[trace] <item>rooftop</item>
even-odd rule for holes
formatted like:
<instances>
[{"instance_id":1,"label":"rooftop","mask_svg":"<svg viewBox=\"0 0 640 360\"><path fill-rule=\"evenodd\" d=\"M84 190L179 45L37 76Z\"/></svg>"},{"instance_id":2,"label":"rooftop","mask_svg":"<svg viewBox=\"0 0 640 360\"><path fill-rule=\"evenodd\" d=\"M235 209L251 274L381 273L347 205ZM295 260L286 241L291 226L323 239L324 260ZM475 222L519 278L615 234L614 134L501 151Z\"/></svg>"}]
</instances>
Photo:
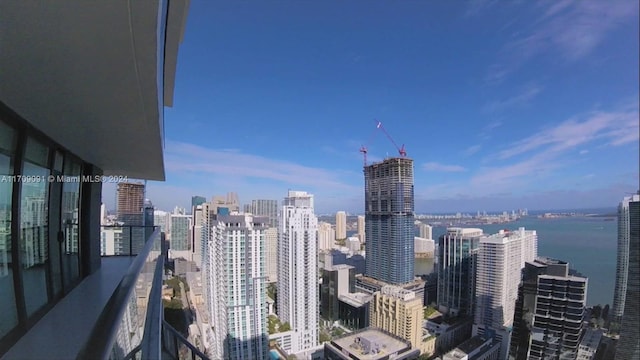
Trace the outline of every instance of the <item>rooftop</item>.
<instances>
[{"instance_id":1,"label":"rooftop","mask_svg":"<svg viewBox=\"0 0 640 360\"><path fill-rule=\"evenodd\" d=\"M356 359L369 360L382 359L390 354L403 351L411 348L410 344L401 339L388 334L380 330L374 329L366 329L363 331L350 334L344 337L333 340L331 343L338 346L343 353L351 355Z\"/></svg>"},{"instance_id":2,"label":"rooftop","mask_svg":"<svg viewBox=\"0 0 640 360\"><path fill-rule=\"evenodd\" d=\"M361 293L348 293L344 294L338 295L338 299L343 302L355 307L359 307L363 306L369 302L372 298L372 296L367 294Z\"/></svg>"}]
</instances>

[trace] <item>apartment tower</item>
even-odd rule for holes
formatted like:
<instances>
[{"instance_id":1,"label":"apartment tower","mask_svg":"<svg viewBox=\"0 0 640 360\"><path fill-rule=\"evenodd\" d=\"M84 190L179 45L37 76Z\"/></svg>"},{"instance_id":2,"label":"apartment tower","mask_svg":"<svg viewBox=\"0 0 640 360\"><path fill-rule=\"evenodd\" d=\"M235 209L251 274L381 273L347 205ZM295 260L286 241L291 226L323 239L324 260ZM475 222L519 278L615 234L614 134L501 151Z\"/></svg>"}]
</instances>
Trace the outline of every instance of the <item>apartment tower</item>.
<instances>
[{"instance_id":1,"label":"apartment tower","mask_svg":"<svg viewBox=\"0 0 640 360\"><path fill-rule=\"evenodd\" d=\"M628 200L628 217L624 220L628 221L628 227L622 226L622 230L625 231L625 237L628 233L628 260L627 267L626 292L624 304L624 311L622 317L620 336L616 350L616 359L636 359L640 358L640 192ZM625 205L627 198L622 204Z\"/></svg>"},{"instance_id":2,"label":"apartment tower","mask_svg":"<svg viewBox=\"0 0 640 360\"><path fill-rule=\"evenodd\" d=\"M619 325L621 321L625 306L625 302L628 279L629 258L630 244L630 229L631 225L630 220L629 206L631 202L636 202L640 201L640 195L634 195L629 197L625 197L618 207L618 241L617 254L616 281L615 285L611 319Z\"/></svg>"},{"instance_id":3,"label":"apartment tower","mask_svg":"<svg viewBox=\"0 0 640 360\"><path fill-rule=\"evenodd\" d=\"M515 231L502 230L496 234L480 237L479 244L476 271L476 291L473 334L498 339L501 343L499 359L506 359L508 354L519 286L521 281L521 274L526 262L534 261L537 256L537 231L526 230L522 227Z\"/></svg>"},{"instance_id":4,"label":"apartment tower","mask_svg":"<svg viewBox=\"0 0 640 360\"><path fill-rule=\"evenodd\" d=\"M413 160L408 158L390 158L383 161L369 165L364 168L365 181L366 275L372 278L391 284L403 284L411 282L414 278L414 196L413 173Z\"/></svg>"},{"instance_id":5,"label":"apartment tower","mask_svg":"<svg viewBox=\"0 0 640 360\"><path fill-rule=\"evenodd\" d=\"M568 263L553 259L539 258L531 262L526 262L515 313L514 326L510 353L513 358L520 360L530 359L534 360L551 359L576 359L578 352L583 330L583 320L585 313L588 280L581 276L571 274Z\"/></svg>"},{"instance_id":6,"label":"apartment tower","mask_svg":"<svg viewBox=\"0 0 640 360\"><path fill-rule=\"evenodd\" d=\"M212 318L213 340L209 352L212 358L239 359L268 359L268 345L265 252L265 232L268 227L268 217L255 217L249 214L234 213L229 215L211 215L212 223L210 241L206 243L205 279L204 290L207 307Z\"/></svg>"},{"instance_id":7,"label":"apartment tower","mask_svg":"<svg viewBox=\"0 0 640 360\"><path fill-rule=\"evenodd\" d=\"M318 344L318 318L319 314L317 254L317 238L318 222L314 212L313 195L300 191L289 191L283 203L280 218L278 248L278 314L282 322L289 322L293 332L291 350L293 354L312 348Z\"/></svg>"}]
</instances>

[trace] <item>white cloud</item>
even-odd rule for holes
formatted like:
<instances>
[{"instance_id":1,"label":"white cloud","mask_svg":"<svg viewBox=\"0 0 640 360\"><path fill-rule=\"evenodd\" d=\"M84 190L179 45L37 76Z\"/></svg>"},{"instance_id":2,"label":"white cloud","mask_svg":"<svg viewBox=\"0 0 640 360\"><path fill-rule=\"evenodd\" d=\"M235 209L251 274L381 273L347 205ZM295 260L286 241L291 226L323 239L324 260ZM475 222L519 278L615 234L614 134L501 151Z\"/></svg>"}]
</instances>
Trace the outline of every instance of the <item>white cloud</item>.
<instances>
[{"instance_id":1,"label":"white cloud","mask_svg":"<svg viewBox=\"0 0 640 360\"><path fill-rule=\"evenodd\" d=\"M523 106L526 105L534 99L542 90L540 86L531 84L525 87L520 93L505 99L491 102L485 105L483 109L486 112L497 112L506 110L513 107Z\"/></svg>"},{"instance_id":2,"label":"white cloud","mask_svg":"<svg viewBox=\"0 0 640 360\"><path fill-rule=\"evenodd\" d=\"M522 140L510 144L497 155L497 159L508 159L515 156L542 149L547 152L558 153L598 140L603 140L610 145L617 146L638 140L638 110L636 106L636 109L616 112L598 112L588 115L585 120L579 120L580 117L572 118L552 127L539 132Z\"/></svg>"},{"instance_id":3,"label":"white cloud","mask_svg":"<svg viewBox=\"0 0 640 360\"><path fill-rule=\"evenodd\" d=\"M479 144L468 147L463 153L464 155L469 156L470 156L478 152L483 147Z\"/></svg>"},{"instance_id":4,"label":"white cloud","mask_svg":"<svg viewBox=\"0 0 640 360\"><path fill-rule=\"evenodd\" d=\"M442 164L435 162L430 162L423 164L423 169L427 171L440 172L463 172L467 170L463 167L458 165L450 165Z\"/></svg>"},{"instance_id":5,"label":"white cloud","mask_svg":"<svg viewBox=\"0 0 640 360\"><path fill-rule=\"evenodd\" d=\"M584 155L590 152L588 151L590 150L583 149L585 150L581 150L579 153L580 155Z\"/></svg>"},{"instance_id":6,"label":"white cloud","mask_svg":"<svg viewBox=\"0 0 640 360\"><path fill-rule=\"evenodd\" d=\"M534 57L544 54L559 54L568 62L578 61L591 53L600 44L610 31L625 21L637 16L638 10L638 1L613 0L611 1L550 1L542 15L534 19L534 24L529 31L523 30L526 26L521 26L515 39L506 44L502 49L499 62L490 66L485 80L489 83L499 83Z\"/></svg>"}]
</instances>

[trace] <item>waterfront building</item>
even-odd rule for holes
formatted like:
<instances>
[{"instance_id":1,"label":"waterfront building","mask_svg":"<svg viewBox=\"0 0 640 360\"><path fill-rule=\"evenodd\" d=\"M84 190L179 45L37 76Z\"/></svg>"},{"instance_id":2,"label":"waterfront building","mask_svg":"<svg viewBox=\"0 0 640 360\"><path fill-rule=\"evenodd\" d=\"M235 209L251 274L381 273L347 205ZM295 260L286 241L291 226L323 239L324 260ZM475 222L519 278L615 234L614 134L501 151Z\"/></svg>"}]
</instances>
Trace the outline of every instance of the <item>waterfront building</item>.
<instances>
[{"instance_id":1,"label":"waterfront building","mask_svg":"<svg viewBox=\"0 0 640 360\"><path fill-rule=\"evenodd\" d=\"M494 338L501 342L500 359L506 359L509 351L511 335L519 286L521 281L521 272L527 261L534 261L537 256L537 234L535 230L526 230L522 227L515 231L500 230L497 234L482 236L479 240L476 274L476 283L474 321L473 334Z\"/></svg>"},{"instance_id":2,"label":"waterfront building","mask_svg":"<svg viewBox=\"0 0 640 360\"><path fill-rule=\"evenodd\" d=\"M621 322L624 311L628 279L630 243L630 226L631 228L629 208L630 203L640 201L640 195L636 195L624 197L618 208L618 215L617 219L618 223L617 236L618 241L617 246L617 254L616 277L614 292L613 305L611 311L611 320L619 325Z\"/></svg>"},{"instance_id":3,"label":"waterfront building","mask_svg":"<svg viewBox=\"0 0 640 360\"><path fill-rule=\"evenodd\" d=\"M370 277L391 284L402 284L412 282L414 278L414 204L413 160L408 158L390 158L383 161L369 165L364 168L365 182L366 274Z\"/></svg>"},{"instance_id":4,"label":"waterfront building","mask_svg":"<svg viewBox=\"0 0 640 360\"><path fill-rule=\"evenodd\" d=\"M281 321L290 323L293 333L291 339L291 353L298 353L315 347L318 343L318 317L319 309L317 255L317 218L314 213L314 206L313 195L300 191L289 191L283 203L280 217L278 247L278 314Z\"/></svg>"},{"instance_id":5,"label":"waterfront building","mask_svg":"<svg viewBox=\"0 0 640 360\"><path fill-rule=\"evenodd\" d=\"M346 227L346 213L343 211L338 211L336 214L336 221L335 232L336 240L340 240L345 239L347 238Z\"/></svg>"},{"instance_id":6,"label":"waterfront building","mask_svg":"<svg viewBox=\"0 0 640 360\"><path fill-rule=\"evenodd\" d=\"M419 226L419 232L420 238L429 239L433 239L432 228L433 227L429 225L424 223L420 223Z\"/></svg>"},{"instance_id":7,"label":"waterfront building","mask_svg":"<svg viewBox=\"0 0 640 360\"><path fill-rule=\"evenodd\" d=\"M453 227L447 229L447 233L439 237L437 260L437 302L438 310L445 315L451 317L472 315L475 296L475 283L476 261L479 243L479 239L483 234L482 229Z\"/></svg>"},{"instance_id":8,"label":"waterfront building","mask_svg":"<svg viewBox=\"0 0 640 360\"><path fill-rule=\"evenodd\" d=\"M616 350L616 359L636 359L640 358L640 192L636 195L634 195L628 204L628 235L629 239L628 250L628 264L626 294L625 299L624 310L621 324L620 337Z\"/></svg>"},{"instance_id":9,"label":"waterfront building","mask_svg":"<svg viewBox=\"0 0 640 360\"><path fill-rule=\"evenodd\" d=\"M588 279L574 274L570 271L568 263L558 260L546 258L538 258L533 261L526 262L523 272L513 324L514 329L510 349L511 356L516 359L576 359L583 334L583 321L585 314L588 283Z\"/></svg>"}]
</instances>

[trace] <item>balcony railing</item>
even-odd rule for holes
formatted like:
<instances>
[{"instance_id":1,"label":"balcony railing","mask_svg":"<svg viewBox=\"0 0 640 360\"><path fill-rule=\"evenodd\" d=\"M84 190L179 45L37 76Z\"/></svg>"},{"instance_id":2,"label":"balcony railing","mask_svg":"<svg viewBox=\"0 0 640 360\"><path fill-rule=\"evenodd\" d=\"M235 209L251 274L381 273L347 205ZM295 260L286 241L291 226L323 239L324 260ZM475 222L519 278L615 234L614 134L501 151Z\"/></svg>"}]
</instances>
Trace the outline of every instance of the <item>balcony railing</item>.
<instances>
[{"instance_id":1,"label":"balcony railing","mask_svg":"<svg viewBox=\"0 0 640 360\"><path fill-rule=\"evenodd\" d=\"M101 256L136 256L140 254L146 242L160 226L140 225L101 225L101 231L100 248ZM161 251L161 241L157 241L154 245L153 251Z\"/></svg>"},{"instance_id":2,"label":"balcony railing","mask_svg":"<svg viewBox=\"0 0 640 360\"><path fill-rule=\"evenodd\" d=\"M154 227L152 232L144 242L142 235L151 227L137 226L108 227L131 235L126 243L129 249L102 256L125 255L137 255L101 313L87 341L78 355L76 359L102 359L117 360L140 359L186 359L185 354L189 354L189 359L208 359L206 355L193 346L164 320L164 312L162 300L162 288L167 250L163 234L158 227Z\"/></svg>"}]
</instances>

